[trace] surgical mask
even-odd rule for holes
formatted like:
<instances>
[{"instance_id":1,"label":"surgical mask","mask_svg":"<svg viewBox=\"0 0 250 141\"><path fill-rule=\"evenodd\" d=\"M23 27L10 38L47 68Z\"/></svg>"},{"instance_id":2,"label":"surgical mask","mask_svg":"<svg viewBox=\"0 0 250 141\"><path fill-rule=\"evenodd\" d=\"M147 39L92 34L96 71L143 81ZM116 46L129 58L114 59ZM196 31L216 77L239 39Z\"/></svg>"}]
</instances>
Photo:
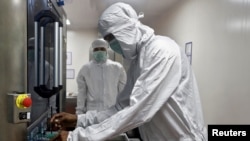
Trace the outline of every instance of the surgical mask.
<instances>
[{"instance_id":1,"label":"surgical mask","mask_svg":"<svg viewBox=\"0 0 250 141\"><path fill-rule=\"evenodd\" d=\"M116 39L114 39L109 42L111 48L117 53L123 55L123 52L121 47L119 43Z\"/></svg>"},{"instance_id":2,"label":"surgical mask","mask_svg":"<svg viewBox=\"0 0 250 141\"><path fill-rule=\"evenodd\" d=\"M93 54L94 59L98 62L101 62L106 61L107 57L107 52L105 51L94 51Z\"/></svg>"}]
</instances>

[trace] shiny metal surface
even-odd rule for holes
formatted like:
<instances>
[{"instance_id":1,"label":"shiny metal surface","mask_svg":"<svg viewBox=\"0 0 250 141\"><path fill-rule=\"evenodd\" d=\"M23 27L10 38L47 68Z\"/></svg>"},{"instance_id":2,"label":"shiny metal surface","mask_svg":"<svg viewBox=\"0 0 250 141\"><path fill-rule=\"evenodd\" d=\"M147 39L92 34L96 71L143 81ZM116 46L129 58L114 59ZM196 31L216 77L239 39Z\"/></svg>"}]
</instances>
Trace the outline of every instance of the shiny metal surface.
<instances>
[{"instance_id":1,"label":"shiny metal surface","mask_svg":"<svg viewBox=\"0 0 250 141\"><path fill-rule=\"evenodd\" d=\"M58 75L59 71L58 65L59 55L59 43L58 45L59 41L58 43L59 39L58 37L59 35L59 22L55 22L54 25L54 64L55 62L54 67L55 65L54 70L54 87L58 87L59 83L58 81L59 77L58 79L59 73Z\"/></svg>"},{"instance_id":2,"label":"shiny metal surface","mask_svg":"<svg viewBox=\"0 0 250 141\"><path fill-rule=\"evenodd\" d=\"M129 141L129 139L125 133L123 133L110 139L104 141Z\"/></svg>"},{"instance_id":3,"label":"shiny metal surface","mask_svg":"<svg viewBox=\"0 0 250 141\"><path fill-rule=\"evenodd\" d=\"M34 33L35 34L38 34L38 31L35 32L34 29L38 29L34 27L34 17L42 10L51 10L55 15L59 17L63 24L62 33L62 65L60 69L62 68L61 73L61 82L63 86L62 90L57 95L57 105L58 111L62 111L65 109L66 91L66 46L67 34L66 19L67 17L65 12L63 8L58 6L57 5L56 0L52 0L48 1L49 0L28 0L28 5L27 9L28 13L27 12L28 18L27 17L28 23L27 22L28 27L28 31L27 36L28 34L28 39L31 37L35 37ZM53 48L54 44L53 33L51 33L55 31L52 30L53 24L51 23L52 24L48 24L44 30L44 34L46 34L45 38L43 39L46 41L44 45L45 47L45 60L49 62L52 65L54 65L54 50ZM49 34L48 36L46 35Z\"/></svg>"},{"instance_id":4,"label":"shiny metal surface","mask_svg":"<svg viewBox=\"0 0 250 141\"><path fill-rule=\"evenodd\" d=\"M8 108L7 97L8 92L17 91L25 92L27 87L27 48L27 9L26 5L27 5L26 1L18 0L1 0L0 3L0 37L0 109L1 113L0 120L0 141L25 141L26 123L14 124L8 122L7 117L7 113Z\"/></svg>"}]
</instances>

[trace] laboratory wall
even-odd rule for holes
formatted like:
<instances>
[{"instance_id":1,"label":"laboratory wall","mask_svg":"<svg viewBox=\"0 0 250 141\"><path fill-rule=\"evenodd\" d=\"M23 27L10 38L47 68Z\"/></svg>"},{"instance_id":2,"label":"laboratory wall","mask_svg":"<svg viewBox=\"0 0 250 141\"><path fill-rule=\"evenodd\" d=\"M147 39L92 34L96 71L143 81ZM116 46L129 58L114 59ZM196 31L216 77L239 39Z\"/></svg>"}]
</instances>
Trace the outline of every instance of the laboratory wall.
<instances>
[{"instance_id":1,"label":"laboratory wall","mask_svg":"<svg viewBox=\"0 0 250 141\"><path fill-rule=\"evenodd\" d=\"M182 0L168 10L161 13L156 19L151 21L150 25L154 28L157 34L166 35L172 38L184 49L187 42L192 42L192 67L196 76L201 96L205 121L208 124L250 124L250 112L249 108L250 92L250 88L249 84L250 80L250 62L249 64L250 56L250 0Z\"/></svg>"},{"instance_id":2,"label":"laboratory wall","mask_svg":"<svg viewBox=\"0 0 250 141\"><path fill-rule=\"evenodd\" d=\"M94 30L86 30L74 31L68 30L67 35L67 59L66 63L67 67L66 74L68 71L67 78L67 97L69 94L75 96L77 93L77 87L76 78L78 73L82 66L88 62L89 62L89 48L90 48L93 41L94 40L98 37L97 30L98 29Z\"/></svg>"}]
</instances>

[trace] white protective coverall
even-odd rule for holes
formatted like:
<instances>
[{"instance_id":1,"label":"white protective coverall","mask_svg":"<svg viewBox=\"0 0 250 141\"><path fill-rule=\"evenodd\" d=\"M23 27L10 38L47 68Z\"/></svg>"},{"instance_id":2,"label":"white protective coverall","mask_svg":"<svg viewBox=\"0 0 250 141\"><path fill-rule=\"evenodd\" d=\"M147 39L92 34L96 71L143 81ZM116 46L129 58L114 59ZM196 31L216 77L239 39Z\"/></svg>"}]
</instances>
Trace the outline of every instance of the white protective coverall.
<instances>
[{"instance_id":1,"label":"white protective coverall","mask_svg":"<svg viewBox=\"0 0 250 141\"><path fill-rule=\"evenodd\" d=\"M182 49L171 38L155 35L153 29L140 23L137 14L131 6L123 3L117 3L110 6L101 16L99 22L99 30L104 37L111 32L121 45L124 59L131 59L130 67L127 73L128 77L127 84L123 92L118 96L116 105L105 111L101 112L88 112L82 115L78 115L77 128L68 134L68 141L102 141L139 126L140 133L143 141L207 141L207 130L203 118L202 108L196 81L188 61Z\"/></svg>"},{"instance_id":2,"label":"white protective coverall","mask_svg":"<svg viewBox=\"0 0 250 141\"><path fill-rule=\"evenodd\" d=\"M85 111L94 110L101 111L106 109L110 107L115 104L117 96L117 94L121 92L123 90L126 83L126 74L125 70L121 64L117 62L113 61L109 59L105 59L104 61L98 62L92 57L93 59L82 67L79 72L77 77L78 91L77 101L76 114L81 114L87 112ZM101 39L96 39L92 44L92 50L97 47L105 47L107 52L109 46L107 42L105 40Z\"/></svg>"}]
</instances>

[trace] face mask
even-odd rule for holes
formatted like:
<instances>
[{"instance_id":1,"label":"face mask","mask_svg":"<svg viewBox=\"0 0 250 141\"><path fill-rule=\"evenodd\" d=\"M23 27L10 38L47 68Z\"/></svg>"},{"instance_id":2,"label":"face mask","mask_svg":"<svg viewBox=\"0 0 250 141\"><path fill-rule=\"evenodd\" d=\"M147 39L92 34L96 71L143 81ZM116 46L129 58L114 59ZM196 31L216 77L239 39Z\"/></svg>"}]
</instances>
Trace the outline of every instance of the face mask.
<instances>
[{"instance_id":1,"label":"face mask","mask_svg":"<svg viewBox=\"0 0 250 141\"><path fill-rule=\"evenodd\" d=\"M93 54L94 59L98 62L101 62L106 61L107 57L107 52L105 51L94 51Z\"/></svg>"},{"instance_id":2,"label":"face mask","mask_svg":"<svg viewBox=\"0 0 250 141\"><path fill-rule=\"evenodd\" d=\"M123 55L123 52L119 43L116 39L114 39L109 42L110 46L112 49L113 50L117 53Z\"/></svg>"}]
</instances>

